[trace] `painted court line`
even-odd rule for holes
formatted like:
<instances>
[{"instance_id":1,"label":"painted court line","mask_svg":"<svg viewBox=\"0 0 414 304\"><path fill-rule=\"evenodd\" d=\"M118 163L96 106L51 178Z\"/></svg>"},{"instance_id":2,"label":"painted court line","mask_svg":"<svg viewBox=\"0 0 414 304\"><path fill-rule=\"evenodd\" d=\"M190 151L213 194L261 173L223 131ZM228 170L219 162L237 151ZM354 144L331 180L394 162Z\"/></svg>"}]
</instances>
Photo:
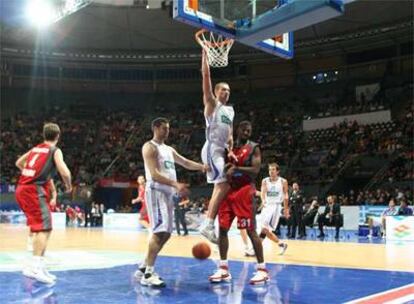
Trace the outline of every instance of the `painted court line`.
<instances>
[{"instance_id":1,"label":"painted court line","mask_svg":"<svg viewBox=\"0 0 414 304\"><path fill-rule=\"evenodd\" d=\"M414 283L403 286L378 293L348 302L344 304L360 304L389 303L405 303L409 301L414 299ZM414 280L414 273L413 278Z\"/></svg>"}]
</instances>

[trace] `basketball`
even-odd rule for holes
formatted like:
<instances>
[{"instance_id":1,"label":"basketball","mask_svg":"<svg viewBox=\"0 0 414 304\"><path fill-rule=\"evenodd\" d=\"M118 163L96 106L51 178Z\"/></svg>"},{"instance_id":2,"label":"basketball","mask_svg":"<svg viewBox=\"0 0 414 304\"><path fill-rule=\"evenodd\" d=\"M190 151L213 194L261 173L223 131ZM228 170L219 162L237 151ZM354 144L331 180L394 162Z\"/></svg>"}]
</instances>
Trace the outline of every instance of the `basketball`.
<instances>
[{"instance_id":1,"label":"basketball","mask_svg":"<svg viewBox=\"0 0 414 304\"><path fill-rule=\"evenodd\" d=\"M193 256L198 259L202 260L206 259L210 256L211 252L210 246L205 242L200 242L193 246L192 251Z\"/></svg>"}]
</instances>

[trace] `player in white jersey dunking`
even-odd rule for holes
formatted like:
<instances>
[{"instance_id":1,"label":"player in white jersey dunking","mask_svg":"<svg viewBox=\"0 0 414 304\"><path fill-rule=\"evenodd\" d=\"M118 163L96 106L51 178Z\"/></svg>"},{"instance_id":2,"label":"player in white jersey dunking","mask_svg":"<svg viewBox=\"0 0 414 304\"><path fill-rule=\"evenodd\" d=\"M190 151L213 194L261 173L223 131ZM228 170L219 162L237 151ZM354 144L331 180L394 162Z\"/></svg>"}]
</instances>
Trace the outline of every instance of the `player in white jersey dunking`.
<instances>
[{"instance_id":1,"label":"player in white jersey dunking","mask_svg":"<svg viewBox=\"0 0 414 304\"><path fill-rule=\"evenodd\" d=\"M209 204L206 221L200 228L200 233L212 242L217 244L217 236L215 235L214 220L217 215L219 205L226 195L230 187L226 180L224 171L226 155L226 149L228 152L228 157L234 159L235 157L232 151L233 145L233 130L234 110L232 106L227 105L230 94L230 88L228 84L223 82L216 84L213 93L210 75L210 71L205 51L203 51L202 60L203 94L204 114L206 122L206 141L202 150L202 159L203 163L208 165L211 169L207 174L207 182L214 184L213 190Z\"/></svg>"},{"instance_id":2,"label":"player in white jersey dunking","mask_svg":"<svg viewBox=\"0 0 414 304\"><path fill-rule=\"evenodd\" d=\"M288 184L287 180L279 176L279 166L275 163L271 163L268 165L269 173L269 177L267 177L262 180L261 191L261 198L264 205L261 214L262 217L260 238L264 240L266 236L271 240L277 243L280 248L280 254L284 254L287 248L287 244L280 242L277 236L273 232L276 228L278 224L281 213L282 203L285 217L289 218L288 197Z\"/></svg>"},{"instance_id":3,"label":"player in white jersey dunking","mask_svg":"<svg viewBox=\"0 0 414 304\"><path fill-rule=\"evenodd\" d=\"M141 285L156 287L164 287L165 283L154 271L154 265L158 254L171 235L174 220L173 213L174 204L173 199L175 195L183 196L188 194L188 184L178 182L176 177L175 162L188 170L207 172L209 166L189 160L177 153L175 149L165 144L169 134L169 121L164 118L156 118L152 123L153 138L144 144L142 151L144 161L146 178L147 182L146 185L145 194L152 235L149 241L147 254L144 262L135 273L135 277L140 279Z\"/></svg>"}]
</instances>

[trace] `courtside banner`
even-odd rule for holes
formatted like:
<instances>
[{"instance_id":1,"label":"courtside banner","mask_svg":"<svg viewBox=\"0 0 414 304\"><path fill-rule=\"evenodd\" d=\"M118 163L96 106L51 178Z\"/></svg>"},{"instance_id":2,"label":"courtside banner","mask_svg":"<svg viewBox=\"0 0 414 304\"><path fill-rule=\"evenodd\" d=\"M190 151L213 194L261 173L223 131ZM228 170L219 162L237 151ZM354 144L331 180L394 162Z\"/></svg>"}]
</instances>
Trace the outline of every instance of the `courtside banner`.
<instances>
[{"instance_id":1,"label":"courtside banner","mask_svg":"<svg viewBox=\"0 0 414 304\"><path fill-rule=\"evenodd\" d=\"M386 216L386 239L396 241L414 241L414 216Z\"/></svg>"},{"instance_id":2,"label":"courtside banner","mask_svg":"<svg viewBox=\"0 0 414 304\"><path fill-rule=\"evenodd\" d=\"M10 212L0 212L0 223L3 224L26 225L26 217L23 212L19 211L12 211ZM57 212L52 212L52 222L53 228L65 228L66 226L66 215L65 213Z\"/></svg>"}]
</instances>

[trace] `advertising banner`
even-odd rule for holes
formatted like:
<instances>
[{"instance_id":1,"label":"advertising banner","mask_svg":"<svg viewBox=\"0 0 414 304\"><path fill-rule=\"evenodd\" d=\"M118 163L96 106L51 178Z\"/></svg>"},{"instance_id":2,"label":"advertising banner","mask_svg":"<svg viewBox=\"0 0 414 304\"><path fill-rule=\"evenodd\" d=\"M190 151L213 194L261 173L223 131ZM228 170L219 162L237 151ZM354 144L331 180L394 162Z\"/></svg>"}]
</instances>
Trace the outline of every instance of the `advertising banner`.
<instances>
[{"instance_id":1,"label":"advertising banner","mask_svg":"<svg viewBox=\"0 0 414 304\"><path fill-rule=\"evenodd\" d=\"M386 216L386 239L396 241L414 241L414 216Z\"/></svg>"}]
</instances>

